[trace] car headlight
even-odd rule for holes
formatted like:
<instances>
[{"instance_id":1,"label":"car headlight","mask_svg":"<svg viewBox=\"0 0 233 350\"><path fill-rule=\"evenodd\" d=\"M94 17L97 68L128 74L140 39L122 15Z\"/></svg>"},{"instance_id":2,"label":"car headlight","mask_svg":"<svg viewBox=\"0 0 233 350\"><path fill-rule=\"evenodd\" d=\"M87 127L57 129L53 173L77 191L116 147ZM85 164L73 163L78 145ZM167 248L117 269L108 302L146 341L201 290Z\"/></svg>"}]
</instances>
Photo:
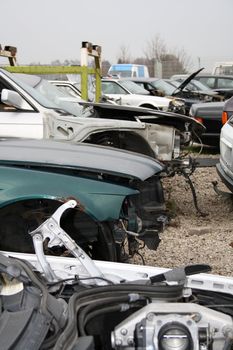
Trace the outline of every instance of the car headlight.
<instances>
[{"instance_id":1,"label":"car headlight","mask_svg":"<svg viewBox=\"0 0 233 350\"><path fill-rule=\"evenodd\" d=\"M178 322L173 322L175 323L168 323L166 324L160 329L158 337L159 349L164 350L192 350L193 348L193 343L191 335L188 329L182 324Z\"/></svg>"},{"instance_id":2,"label":"car headlight","mask_svg":"<svg viewBox=\"0 0 233 350\"><path fill-rule=\"evenodd\" d=\"M172 99L169 103L168 111L177 113L177 112L181 114L185 114L185 104L184 100L180 99Z\"/></svg>"},{"instance_id":3,"label":"car headlight","mask_svg":"<svg viewBox=\"0 0 233 350\"><path fill-rule=\"evenodd\" d=\"M207 95L205 95L204 100L206 102L211 102L213 100L213 96Z\"/></svg>"}]
</instances>

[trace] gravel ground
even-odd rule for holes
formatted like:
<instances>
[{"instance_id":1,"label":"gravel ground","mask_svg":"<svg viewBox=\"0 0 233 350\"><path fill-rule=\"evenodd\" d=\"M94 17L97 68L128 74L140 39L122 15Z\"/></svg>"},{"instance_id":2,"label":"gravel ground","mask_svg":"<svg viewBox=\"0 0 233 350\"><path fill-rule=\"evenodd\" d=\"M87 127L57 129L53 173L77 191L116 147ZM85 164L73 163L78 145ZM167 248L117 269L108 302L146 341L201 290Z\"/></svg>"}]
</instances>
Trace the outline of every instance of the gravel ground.
<instances>
[{"instance_id":1,"label":"gravel ground","mask_svg":"<svg viewBox=\"0 0 233 350\"><path fill-rule=\"evenodd\" d=\"M212 268L212 273L231 276L233 275L233 196L226 197L216 194L213 188L212 181L218 181L219 189L225 191L229 192L218 176L214 166L206 168L197 168L191 177L196 189L198 205L201 210L207 214L206 216L201 216L196 213L190 188L183 177L178 175L172 178L164 179L163 182L167 207L172 216L171 222L160 235L161 241L157 251L150 251L145 248L141 252L145 260L146 265L151 265L163 267L176 267L188 264L203 263L209 264ZM137 256L134 260L135 263L142 263ZM219 157L219 155L213 155L212 157Z\"/></svg>"}]
</instances>

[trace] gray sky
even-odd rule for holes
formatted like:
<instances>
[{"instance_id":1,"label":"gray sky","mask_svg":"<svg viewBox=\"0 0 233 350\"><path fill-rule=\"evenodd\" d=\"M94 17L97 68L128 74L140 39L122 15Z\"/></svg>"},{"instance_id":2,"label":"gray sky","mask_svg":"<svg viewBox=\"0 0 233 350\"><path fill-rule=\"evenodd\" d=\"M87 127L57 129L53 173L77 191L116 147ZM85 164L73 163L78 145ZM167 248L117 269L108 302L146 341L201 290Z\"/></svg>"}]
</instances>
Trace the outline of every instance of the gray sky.
<instances>
[{"instance_id":1,"label":"gray sky","mask_svg":"<svg viewBox=\"0 0 233 350\"><path fill-rule=\"evenodd\" d=\"M18 60L20 64L28 64L32 62L49 63L56 59L63 61L67 59L80 59L80 47L82 41L89 41L102 46L103 59L108 59L111 63L115 63L120 52L122 46L127 47L132 58L142 57L149 41L150 41L158 34L170 50L175 49L184 50L196 67L200 56L201 65L210 66L216 61L223 60L233 60L232 30L233 0L146 0L142 1L134 0L89 0L84 1L74 0L13 0L9 1L1 1L1 9L0 26L2 35L0 42L2 46L7 45L18 46Z\"/></svg>"}]
</instances>

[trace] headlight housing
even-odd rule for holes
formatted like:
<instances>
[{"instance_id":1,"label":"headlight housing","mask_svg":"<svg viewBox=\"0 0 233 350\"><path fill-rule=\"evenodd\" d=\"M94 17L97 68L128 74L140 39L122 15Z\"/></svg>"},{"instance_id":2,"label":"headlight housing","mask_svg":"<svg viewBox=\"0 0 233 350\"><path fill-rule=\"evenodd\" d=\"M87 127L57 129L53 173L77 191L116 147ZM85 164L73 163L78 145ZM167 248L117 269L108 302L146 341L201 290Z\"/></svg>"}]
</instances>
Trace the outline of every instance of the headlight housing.
<instances>
[{"instance_id":1,"label":"headlight housing","mask_svg":"<svg viewBox=\"0 0 233 350\"><path fill-rule=\"evenodd\" d=\"M168 111L181 114L185 114L185 101L181 99L175 98L173 98L169 103Z\"/></svg>"}]
</instances>

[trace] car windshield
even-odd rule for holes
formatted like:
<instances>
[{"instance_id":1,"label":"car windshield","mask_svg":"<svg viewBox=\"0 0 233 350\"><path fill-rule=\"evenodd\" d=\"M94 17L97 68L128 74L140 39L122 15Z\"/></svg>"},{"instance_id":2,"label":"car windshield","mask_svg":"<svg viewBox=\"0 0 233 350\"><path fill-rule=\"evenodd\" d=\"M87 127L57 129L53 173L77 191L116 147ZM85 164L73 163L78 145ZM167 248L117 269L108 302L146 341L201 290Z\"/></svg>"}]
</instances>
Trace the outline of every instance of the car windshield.
<instances>
[{"instance_id":1,"label":"car windshield","mask_svg":"<svg viewBox=\"0 0 233 350\"><path fill-rule=\"evenodd\" d=\"M6 71L1 70L1 72L5 74L7 76L14 82L24 90L31 96L40 104L45 107L48 108L54 109L58 107L53 101L51 101L39 93L31 86L20 79L18 75L17 77L17 74L13 74ZM22 76L23 76L23 74L19 75Z\"/></svg>"},{"instance_id":2,"label":"car windshield","mask_svg":"<svg viewBox=\"0 0 233 350\"><path fill-rule=\"evenodd\" d=\"M208 86L205 85L201 82L197 80L193 80L188 84L188 88L189 88L189 84L192 84L193 88L193 90L195 89L199 91L208 91L210 90Z\"/></svg>"},{"instance_id":3,"label":"car windshield","mask_svg":"<svg viewBox=\"0 0 233 350\"><path fill-rule=\"evenodd\" d=\"M61 110L69 114L76 116L81 116L83 108L76 102L69 100L69 95L64 93L54 86L47 81L39 77L25 74L14 74L4 71L4 75L5 74L25 91L36 101L41 105L46 108L58 110Z\"/></svg>"},{"instance_id":4,"label":"car windshield","mask_svg":"<svg viewBox=\"0 0 233 350\"><path fill-rule=\"evenodd\" d=\"M134 94L146 95L150 95L150 93L145 89L140 86L132 81L128 80L122 80L118 82L131 93Z\"/></svg>"},{"instance_id":5,"label":"car windshield","mask_svg":"<svg viewBox=\"0 0 233 350\"><path fill-rule=\"evenodd\" d=\"M160 90L166 94L164 95L168 95L168 96L173 94L173 92L177 89L171 84L170 84L164 80L160 79L153 81L150 82L152 86L153 85L156 89L156 90Z\"/></svg>"},{"instance_id":6,"label":"car windshield","mask_svg":"<svg viewBox=\"0 0 233 350\"><path fill-rule=\"evenodd\" d=\"M76 98L72 99L69 94L64 91L62 91L58 88L47 81L43 79L39 80L41 81L33 88L36 90L42 95L44 96L51 101L54 101L58 108L62 109L70 114L77 116L81 115L82 109L83 109L78 103Z\"/></svg>"},{"instance_id":7,"label":"car windshield","mask_svg":"<svg viewBox=\"0 0 233 350\"><path fill-rule=\"evenodd\" d=\"M185 89L195 91L208 91L210 90L209 87L208 87L199 81L194 79L192 81L188 83L185 87ZM178 86L186 79L182 79L182 78L178 80L177 79L178 85Z\"/></svg>"}]
</instances>

